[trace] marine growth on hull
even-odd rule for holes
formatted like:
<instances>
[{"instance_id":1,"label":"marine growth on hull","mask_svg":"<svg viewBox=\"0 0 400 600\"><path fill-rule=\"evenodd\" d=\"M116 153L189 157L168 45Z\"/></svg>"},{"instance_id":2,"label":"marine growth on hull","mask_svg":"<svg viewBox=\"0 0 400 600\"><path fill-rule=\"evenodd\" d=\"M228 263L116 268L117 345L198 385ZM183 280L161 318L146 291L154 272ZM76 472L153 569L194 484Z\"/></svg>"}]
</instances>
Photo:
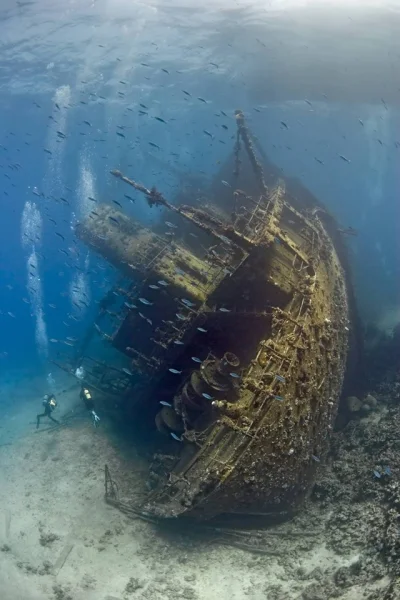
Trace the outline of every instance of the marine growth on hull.
<instances>
[{"instance_id":1,"label":"marine growth on hull","mask_svg":"<svg viewBox=\"0 0 400 600\"><path fill-rule=\"evenodd\" d=\"M307 493L334 419L344 375L348 341L348 306L344 274L333 243L324 226L320 211L302 210L287 194L283 180L268 188L241 111L236 111L237 137L234 154L235 167L231 182L223 182L230 196L221 203L172 205L156 188L146 188L119 171L111 171L121 184L131 186L144 195L149 205L162 210L165 221L153 231L104 203L75 228L81 240L119 270L125 283L110 292L101 304L100 312L68 369L83 368L85 385L106 398L119 398L128 418L143 418L143 427L151 419L164 446L152 465L153 488L144 507L148 514L165 517L189 514L203 520L224 514L266 515L272 512L289 513ZM100 336L131 361L129 370L87 354L92 336ZM243 149L253 174L251 192L236 185L240 178Z\"/></svg>"}]
</instances>

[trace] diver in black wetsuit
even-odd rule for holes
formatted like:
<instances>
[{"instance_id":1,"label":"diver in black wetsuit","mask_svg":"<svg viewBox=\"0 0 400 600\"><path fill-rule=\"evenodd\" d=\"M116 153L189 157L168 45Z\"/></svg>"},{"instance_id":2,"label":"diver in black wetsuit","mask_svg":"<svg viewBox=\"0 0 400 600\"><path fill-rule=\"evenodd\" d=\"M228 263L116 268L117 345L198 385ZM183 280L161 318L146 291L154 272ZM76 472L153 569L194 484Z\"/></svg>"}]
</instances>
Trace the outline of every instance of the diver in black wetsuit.
<instances>
[{"instance_id":1,"label":"diver in black wetsuit","mask_svg":"<svg viewBox=\"0 0 400 600\"><path fill-rule=\"evenodd\" d=\"M52 421L57 424L60 422L52 417L52 413L57 406L57 402L54 394L46 394L43 399L42 403L44 406L44 412L37 415L37 430L39 427L41 418L46 416Z\"/></svg>"},{"instance_id":2,"label":"diver in black wetsuit","mask_svg":"<svg viewBox=\"0 0 400 600\"><path fill-rule=\"evenodd\" d=\"M80 398L84 403L87 410L90 411L92 418L93 425L97 428L100 420L94 409L94 403L90 392L89 389L84 386L82 386L80 394Z\"/></svg>"}]
</instances>

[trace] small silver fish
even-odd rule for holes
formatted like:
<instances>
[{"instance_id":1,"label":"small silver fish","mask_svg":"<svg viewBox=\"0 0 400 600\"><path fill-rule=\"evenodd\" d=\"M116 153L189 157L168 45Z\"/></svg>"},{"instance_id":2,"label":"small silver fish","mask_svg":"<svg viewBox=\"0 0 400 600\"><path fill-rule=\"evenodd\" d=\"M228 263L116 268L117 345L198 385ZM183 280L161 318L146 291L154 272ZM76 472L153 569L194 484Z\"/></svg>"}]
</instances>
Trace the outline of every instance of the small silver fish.
<instances>
[{"instance_id":1,"label":"small silver fish","mask_svg":"<svg viewBox=\"0 0 400 600\"><path fill-rule=\"evenodd\" d=\"M122 371L128 375L132 376L133 374L130 370L126 368L122 368Z\"/></svg>"},{"instance_id":2,"label":"small silver fish","mask_svg":"<svg viewBox=\"0 0 400 600\"><path fill-rule=\"evenodd\" d=\"M202 393L202 396L206 399L211 401L212 399L213 401L213 397L210 395L206 393Z\"/></svg>"},{"instance_id":3,"label":"small silver fish","mask_svg":"<svg viewBox=\"0 0 400 600\"><path fill-rule=\"evenodd\" d=\"M152 284L154 285L149 285L149 288L155 290L159 290L160 288L159 286Z\"/></svg>"},{"instance_id":4,"label":"small silver fish","mask_svg":"<svg viewBox=\"0 0 400 600\"><path fill-rule=\"evenodd\" d=\"M185 344L179 340L175 340L173 343L176 345L180 345L181 346Z\"/></svg>"},{"instance_id":5,"label":"small silver fish","mask_svg":"<svg viewBox=\"0 0 400 600\"><path fill-rule=\"evenodd\" d=\"M283 401L285 399L281 396L275 395L274 398L279 401Z\"/></svg>"},{"instance_id":6,"label":"small silver fish","mask_svg":"<svg viewBox=\"0 0 400 600\"><path fill-rule=\"evenodd\" d=\"M149 306L150 306L154 303L148 301L147 299L143 298L139 298L139 301L143 304Z\"/></svg>"},{"instance_id":7,"label":"small silver fish","mask_svg":"<svg viewBox=\"0 0 400 600\"><path fill-rule=\"evenodd\" d=\"M202 363L202 360L197 357L191 357L191 361L192 360L197 363Z\"/></svg>"},{"instance_id":8,"label":"small silver fish","mask_svg":"<svg viewBox=\"0 0 400 600\"><path fill-rule=\"evenodd\" d=\"M49 340L51 343L58 343L59 340L52 338Z\"/></svg>"},{"instance_id":9,"label":"small silver fish","mask_svg":"<svg viewBox=\"0 0 400 600\"><path fill-rule=\"evenodd\" d=\"M145 315L142 313L140 312L138 313L141 318L146 319Z\"/></svg>"},{"instance_id":10,"label":"small silver fish","mask_svg":"<svg viewBox=\"0 0 400 600\"><path fill-rule=\"evenodd\" d=\"M233 378L240 378L240 375L234 372L232 372L228 374Z\"/></svg>"},{"instance_id":11,"label":"small silver fish","mask_svg":"<svg viewBox=\"0 0 400 600\"><path fill-rule=\"evenodd\" d=\"M207 330L201 327L197 327L197 329L199 332L206 333L207 331Z\"/></svg>"},{"instance_id":12,"label":"small silver fish","mask_svg":"<svg viewBox=\"0 0 400 600\"><path fill-rule=\"evenodd\" d=\"M222 312L227 313L231 312L230 310L223 307L219 308L219 311Z\"/></svg>"},{"instance_id":13,"label":"small silver fish","mask_svg":"<svg viewBox=\"0 0 400 600\"><path fill-rule=\"evenodd\" d=\"M190 307L190 308L195 306L195 304L190 301L186 299L182 299L182 303L189 307Z\"/></svg>"},{"instance_id":14,"label":"small silver fish","mask_svg":"<svg viewBox=\"0 0 400 600\"><path fill-rule=\"evenodd\" d=\"M160 285L165 287L169 285L168 284L166 281L162 280L158 281L157 283Z\"/></svg>"},{"instance_id":15,"label":"small silver fish","mask_svg":"<svg viewBox=\"0 0 400 600\"><path fill-rule=\"evenodd\" d=\"M224 186L229 187L231 187L229 183L227 181L223 180L221 180L221 182Z\"/></svg>"},{"instance_id":16,"label":"small silver fish","mask_svg":"<svg viewBox=\"0 0 400 600\"><path fill-rule=\"evenodd\" d=\"M177 441L183 442L182 441L182 439L174 433L172 432L170 433L171 437Z\"/></svg>"},{"instance_id":17,"label":"small silver fish","mask_svg":"<svg viewBox=\"0 0 400 600\"><path fill-rule=\"evenodd\" d=\"M147 323L152 326L153 324L152 320L148 318L146 318Z\"/></svg>"},{"instance_id":18,"label":"small silver fish","mask_svg":"<svg viewBox=\"0 0 400 600\"><path fill-rule=\"evenodd\" d=\"M177 226L172 223L168 221L166 221L165 224L166 225L170 228L178 229L177 228Z\"/></svg>"},{"instance_id":19,"label":"small silver fish","mask_svg":"<svg viewBox=\"0 0 400 600\"><path fill-rule=\"evenodd\" d=\"M320 458L312 454L311 457L314 461L319 463L320 462Z\"/></svg>"},{"instance_id":20,"label":"small silver fish","mask_svg":"<svg viewBox=\"0 0 400 600\"><path fill-rule=\"evenodd\" d=\"M172 368L171 368L167 369L173 374L180 374L183 372L176 369Z\"/></svg>"},{"instance_id":21,"label":"small silver fish","mask_svg":"<svg viewBox=\"0 0 400 600\"><path fill-rule=\"evenodd\" d=\"M131 304L127 302L124 303L124 304L127 308L131 309L135 309L138 307L134 304Z\"/></svg>"},{"instance_id":22,"label":"small silver fish","mask_svg":"<svg viewBox=\"0 0 400 600\"><path fill-rule=\"evenodd\" d=\"M186 320L186 317L183 315L179 313L176 313L176 317L180 320L182 321Z\"/></svg>"},{"instance_id":23,"label":"small silver fish","mask_svg":"<svg viewBox=\"0 0 400 600\"><path fill-rule=\"evenodd\" d=\"M171 407L173 406L169 403L165 401L160 401L160 404L164 406Z\"/></svg>"}]
</instances>

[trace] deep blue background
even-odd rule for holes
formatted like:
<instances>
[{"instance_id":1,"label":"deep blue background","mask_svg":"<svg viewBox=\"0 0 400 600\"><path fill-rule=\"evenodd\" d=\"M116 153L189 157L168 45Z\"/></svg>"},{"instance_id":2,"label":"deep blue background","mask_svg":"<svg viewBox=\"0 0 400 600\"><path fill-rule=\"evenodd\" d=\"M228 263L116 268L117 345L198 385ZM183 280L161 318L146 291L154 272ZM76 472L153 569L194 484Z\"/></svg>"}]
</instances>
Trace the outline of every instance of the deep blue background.
<instances>
[{"instance_id":1,"label":"deep blue background","mask_svg":"<svg viewBox=\"0 0 400 600\"><path fill-rule=\"evenodd\" d=\"M286 175L298 177L337 217L344 226L353 225L359 232L358 238L349 239L357 294L363 318L388 328L399 320L399 204L398 172L400 151L399 94L396 76L400 53L396 33L400 15L394 4L361 10L356 3L336 4L333 13L328 5L294 9L290 3L245 3L205 2L200 12L189 3L82 2L78 4L41 1L21 7L3 2L0 12L0 144L1 217L0 230L0 351L9 353L0 359L3 372L17 367L49 366L36 352L32 307L22 301L26 294L28 249L21 248L21 217L25 201L36 201L43 219L43 239L37 250L45 256L39 260L48 338L79 335L95 310L94 303L78 323L72 320L68 331L61 323L73 309L67 294L73 272L58 249L73 247L73 213L79 218L86 193L82 185L83 167L91 175L96 200L117 199L134 216L151 225L160 218L158 211L150 211L139 196L134 206L123 195L131 192L108 175L111 168L118 168L150 187L155 184L169 198L188 183L186 175L199 173L210 180L233 148L235 128L233 110L241 107L265 151ZM70 103L61 110L66 140L57 140L59 112L55 106L56 93L63 85L70 88ZM98 258L91 256L88 276L94 299L101 297L99 285L110 271L98 270ZM87 251L80 246L81 255L73 260L82 269ZM56 199L39 198L31 192L35 187ZM43 148L64 148L50 157ZM61 196L69 199L69 207L56 200ZM65 243L55 235L55 229L65 236ZM167 125L154 119L155 115L164 118ZM160 150L153 149L148 142L159 144ZM18 171L9 167L19 162Z\"/></svg>"}]
</instances>

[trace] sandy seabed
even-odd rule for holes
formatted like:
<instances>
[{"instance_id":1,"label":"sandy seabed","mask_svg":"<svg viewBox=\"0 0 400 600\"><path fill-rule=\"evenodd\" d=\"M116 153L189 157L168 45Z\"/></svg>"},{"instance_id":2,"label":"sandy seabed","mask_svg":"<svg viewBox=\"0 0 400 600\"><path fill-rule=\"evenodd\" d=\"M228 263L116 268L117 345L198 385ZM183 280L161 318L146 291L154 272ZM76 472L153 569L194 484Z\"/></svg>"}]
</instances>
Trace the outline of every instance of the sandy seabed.
<instances>
[{"instance_id":1,"label":"sandy seabed","mask_svg":"<svg viewBox=\"0 0 400 600\"><path fill-rule=\"evenodd\" d=\"M141 598L151 600L240 600L323 599L328 597L307 593L325 574L356 563L359 555L352 550L343 554L328 547L323 531L330 511L316 515L306 508L296 522L278 526L270 531L266 554L254 553L223 545L199 543L189 535L166 536L152 524L129 518L104 501L104 464L108 465L126 489L136 490L139 496L144 492L147 473L146 466L136 453L134 443L120 445L107 418L102 418L101 426L96 430L78 400L78 387L62 394L55 416L65 420L64 426L54 429L46 418L37 433L35 426L35 414L41 411L42 379L15 380L3 382L0 406L0 600L133 600ZM341 592L340 599L357 600L364 597L362 587ZM59 388L74 385L67 378ZM312 534L302 537L298 532L307 531Z\"/></svg>"}]
</instances>

